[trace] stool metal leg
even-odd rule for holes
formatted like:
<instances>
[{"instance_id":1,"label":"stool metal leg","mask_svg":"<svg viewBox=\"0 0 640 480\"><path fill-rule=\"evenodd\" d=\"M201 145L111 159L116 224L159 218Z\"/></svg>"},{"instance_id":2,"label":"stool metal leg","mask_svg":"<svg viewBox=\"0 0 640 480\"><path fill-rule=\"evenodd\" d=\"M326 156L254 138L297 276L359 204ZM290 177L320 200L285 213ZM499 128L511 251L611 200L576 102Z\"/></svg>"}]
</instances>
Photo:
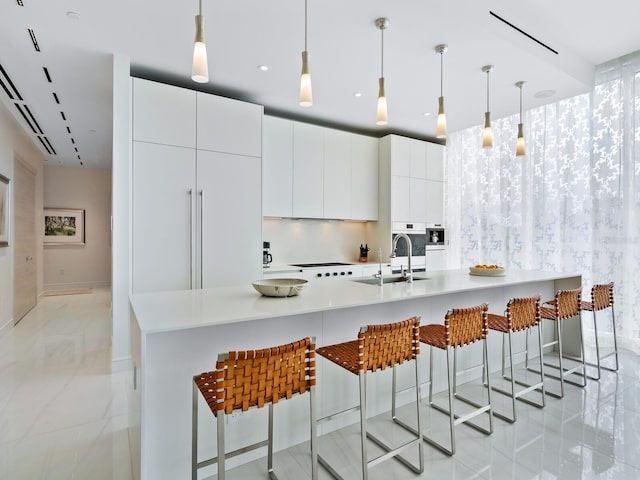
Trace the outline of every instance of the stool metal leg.
<instances>
[{"instance_id":1,"label":"stool metal leg","mask_svg":"<svg viewBox=\"0 0 640 480\"><path fill-rule=\"evenodd\" d=\"M601 371L599 343L597 327L596 314L596 310L597 309L593 308L593 319L594 331L596 350L596 359L597 377L589 377L595 380L600 380L601 376Z\"/></svg>"},{"instance_id":2,"label":"stool metal leg","mask_svg":"<svg viewBox=\"0 0 640 480\"><path fill-rule=\"evenodd\" d=\"M267 470L270 478L273 478L274 471L273 470L273 405L271 402L268 406L268 442L267 465Z\"/></svg>"},{"instance_id":3,"label":"stool metal leg","mask_svg":"<svg viewBox=\"0 0 640 480\"><path fill-rule=\"evenodd\" d=\"M366 442L367 442L366 415L366 377L364 372L360 370L359 375L360 403L361 443L362 471L362 476L363 480L368 480L368 458Z\"/></svg>"},{"instance_id":4,"label":"stool metal leg","mask_svg":"<svg viewBox=\"0 0 640 480\"><path fill-rule=\"evenodd\" d=\"M192 471L191 476L192 480L197 480L197 450L198 428L198 397L199 391L197 386L195 382L193 382L192 405Z\"/></svg>"},{"instance_id":5,"label":"stool metal leg","mask_svg":"<svg viewBox=\"0 0 640 480\"><path fill-rule=\"evenodd\" d=\"M217 466L218 473L217 480L225 480L225 414L223 410L218 412L217 419L217 449L218 453Z\"/></svg>"}]
</instances>

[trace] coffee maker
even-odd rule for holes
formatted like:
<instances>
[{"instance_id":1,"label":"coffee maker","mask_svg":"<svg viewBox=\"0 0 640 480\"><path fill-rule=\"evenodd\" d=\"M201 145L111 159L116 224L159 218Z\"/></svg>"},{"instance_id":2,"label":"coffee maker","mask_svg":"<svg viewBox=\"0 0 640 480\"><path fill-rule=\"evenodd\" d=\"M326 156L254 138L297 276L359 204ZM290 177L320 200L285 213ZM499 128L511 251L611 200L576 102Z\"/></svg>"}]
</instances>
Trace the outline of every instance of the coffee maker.
<instances>
[{"instance_id":1,"label":"coffee maker","mask_svg":"<svg viewBox=\"0 0 640 480\"><path fill-rule=\"evenodd\" d=\"M263 242L263 268L268 268L270 263L272 262L272 256L269 252L270 248L270 242Z\"/></svg>"}]
</instances>

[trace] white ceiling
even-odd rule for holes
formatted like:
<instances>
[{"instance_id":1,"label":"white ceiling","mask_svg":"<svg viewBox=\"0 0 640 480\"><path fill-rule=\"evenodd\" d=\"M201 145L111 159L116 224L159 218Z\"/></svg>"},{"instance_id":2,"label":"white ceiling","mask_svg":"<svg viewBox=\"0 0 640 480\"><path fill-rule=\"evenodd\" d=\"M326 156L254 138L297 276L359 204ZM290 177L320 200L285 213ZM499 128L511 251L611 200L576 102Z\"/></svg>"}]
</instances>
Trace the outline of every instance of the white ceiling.
<instances>
[{"instance_id":1,"label":"white ceiling","mask_svg":"<svg viewBox=\"0 0 640 480\"><path fill-rule=\"evenodd\" d=\"M443 42L450 46L444 58L444 92L449 132L482 123L486 104L486 76L480 71L484 64L496 65L491 77L491 103L492 119L518 112L518 90L513 83L525 79L524 102L526 109L589 91L597 64L640 49L637 21L640 16L640 3L636 0L610 0L605 3L580 0L398 0L309 0L309 51L315 106L306 110L297 104L301 55L304 45L304 0L203 0L211 83L202 86L189 80L197 1L141 0L4 0L0 8L0 61L55 150L57 155L44 154L48 164L108 168L111 164L111 54L122 54L130 57L133 74L264 104L266 112L381 136L394 131L424 139L434 137L441 61L433 47ZM385 35L385 71L390 123L385 127L375 127L377 82L380 72L380 34L373 22L383 15L391 20ZM557 51L553 53L490 15L490 10ZM32 132L6 93L0 89L0 97L28 132ZM36 53L26 29L32 28L42 51ZM533 94L554 89L554 96L538 100ZM42 67L47 67L53 83L47 81ZM30 134L36 144L45 152L36 134ZM269 72L258 71L257 65L269 65ZM79 14L75 20L67 12ZM54 102L54 91L61 104Z\"/></svg>"}]
</instances>

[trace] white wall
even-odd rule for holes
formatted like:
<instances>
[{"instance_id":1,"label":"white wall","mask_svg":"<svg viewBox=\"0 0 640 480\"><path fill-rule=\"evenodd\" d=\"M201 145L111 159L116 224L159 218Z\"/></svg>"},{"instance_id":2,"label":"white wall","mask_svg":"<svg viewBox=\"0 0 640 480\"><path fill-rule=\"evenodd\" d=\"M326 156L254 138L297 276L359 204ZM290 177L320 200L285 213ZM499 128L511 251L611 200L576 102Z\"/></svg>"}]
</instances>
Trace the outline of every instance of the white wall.
<instances>
[{"instance_id":1,"label":"white wall","mask_svg":"<svg viewBox=\"0 0 640 480\"><path fill-rule=\"evenodd\" d=\"M271 251L275 264L329 262L339 261L346 262L357 262L359 258L359 246L366 243L366 223L334 220L288 219L281 219L265 218L263 222L263 240L271 242Z\"/></svg>"},{"instance_id":2,"label":"white wall","mask_svg":"<svg viewBox=\"0 0 640 480\"><path fill-rule=\"evenodd\" d=\"M0 173L12 180L14 176L14 159L17 155L36 172L36 212L42 212L43 156L31 141L28 136L7 110L4 104L0 103ZM14 304L13 297L14 261L14 246L13 232L9 247L0 247L0 334L13 324L13 312ZM37 245L35 258L37 269L38 293L42 292L42 245ZM41 225L42 218L40 213L36 213L36 221L33 229L38 232L37 228ZM13 221L14 215L12 207L11 217Z\"/></svg>"},{"instance_id":3,"label":"white wall","mask_svg":"<svg viewBox=\"0 0 640 480\"><path fill-rule=\"evenodd\" d=\"M111 190L111 170L103 169L51 167L47 166L44 170L44 207L80 209L85 209L85 245L44 246L43 274L45 290L73 288L109 286L111 282L111 247L110 242Z\"/></svg>"},{"instance_id":4,"label":"white wall","mask_svg":"<svg viewBox=\"0 0 640 480\"><path fill-rule=\"evenodd\" d=\"M120 55L113 55L113 114L112 207L113 222L112 239L112 294L113 298L112 317L112 359L114 368L126 367L130 354L130 338L129 295L131 291L131 256L130 233L131 211L130 201L131 157L131 87L129 58Z\"/></svg>"}]
</instances>

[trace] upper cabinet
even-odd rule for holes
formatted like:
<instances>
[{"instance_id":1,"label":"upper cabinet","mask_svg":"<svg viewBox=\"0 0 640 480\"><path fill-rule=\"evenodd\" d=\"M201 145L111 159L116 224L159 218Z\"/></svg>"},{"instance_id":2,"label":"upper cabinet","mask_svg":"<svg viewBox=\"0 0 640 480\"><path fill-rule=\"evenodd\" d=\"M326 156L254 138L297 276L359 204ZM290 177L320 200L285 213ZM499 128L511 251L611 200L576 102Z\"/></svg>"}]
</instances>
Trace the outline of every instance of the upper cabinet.
<instances>
[{"instance_id":1,"label":"upper cabinet","mask_svg":"<svg viewBox=\"0 0 640 480\"><path fill-rule=\"evenodd\" d=\"M439 181L444 182L444 163L445 147L442 145L430 143L426 143L426 174L425 178L429 180Z\"/></svg>"},{"instance_id":2,"label":"upper cabinet","mask_svg":"<svg viewBox=\"0 0 640 480\"><path fill-rule=\"evenodd\" d=\"M278 118L264 116L263 152L263 215L276 217L377 220L378 216L378 140L375 138Z\"/></svg>"},{"instance_id":3,"label":"upper cabinet","mask_svg":"<svg viewBox=\"0 0 640 480\"><path fill-rule=\"evenodd\" d=\"M293 126L293 216L300 218L324 218L324 213L323 201L324 197L324 140L323 129L312 125L296 122Z\"/></svg>"},{"instance_id":4,"label":"upper cabinet","mask_svg":"<svg viewBox=\"0 0 640 480\"><path fill-rule=\"evenodd\" d=\"M355 220L378 220L378 138L361 135L351 135L351 218Z\"/></svg>"},{"instance_id":5,"label":"upper cabinet","mask_svg":"<svg viewBox=\"0 0 640 480\"><path fill-rule=\"evenodd\" d=\"M203 93L197 91L197 149L257 157L261 157L262 147L262 140L261 136L263 107L257 105Z\"/></svg>"},{"instance_id":6,"label":"upper cabinet","mask_svg":"<svg viewBox=\"0 0 640 480\"><path fill-rule=\"evenodd\" d=\"M263 215L274 217L293 217L293 121L276 117L264 116L263 125Z\"/></svg>"},{"instance_id":7,"label":"upper cabinet","mask_svg":"<svg viewBox=\"0 0 640 480\"><path fill-rule=\"evenodd\" d=\"M133 140L137 141L192 148L196 148L196 92L182 88L136 78L133 78L132 94L133 98L133 110L132 114L133 132Z\"/></svg>"}]
</instances>

